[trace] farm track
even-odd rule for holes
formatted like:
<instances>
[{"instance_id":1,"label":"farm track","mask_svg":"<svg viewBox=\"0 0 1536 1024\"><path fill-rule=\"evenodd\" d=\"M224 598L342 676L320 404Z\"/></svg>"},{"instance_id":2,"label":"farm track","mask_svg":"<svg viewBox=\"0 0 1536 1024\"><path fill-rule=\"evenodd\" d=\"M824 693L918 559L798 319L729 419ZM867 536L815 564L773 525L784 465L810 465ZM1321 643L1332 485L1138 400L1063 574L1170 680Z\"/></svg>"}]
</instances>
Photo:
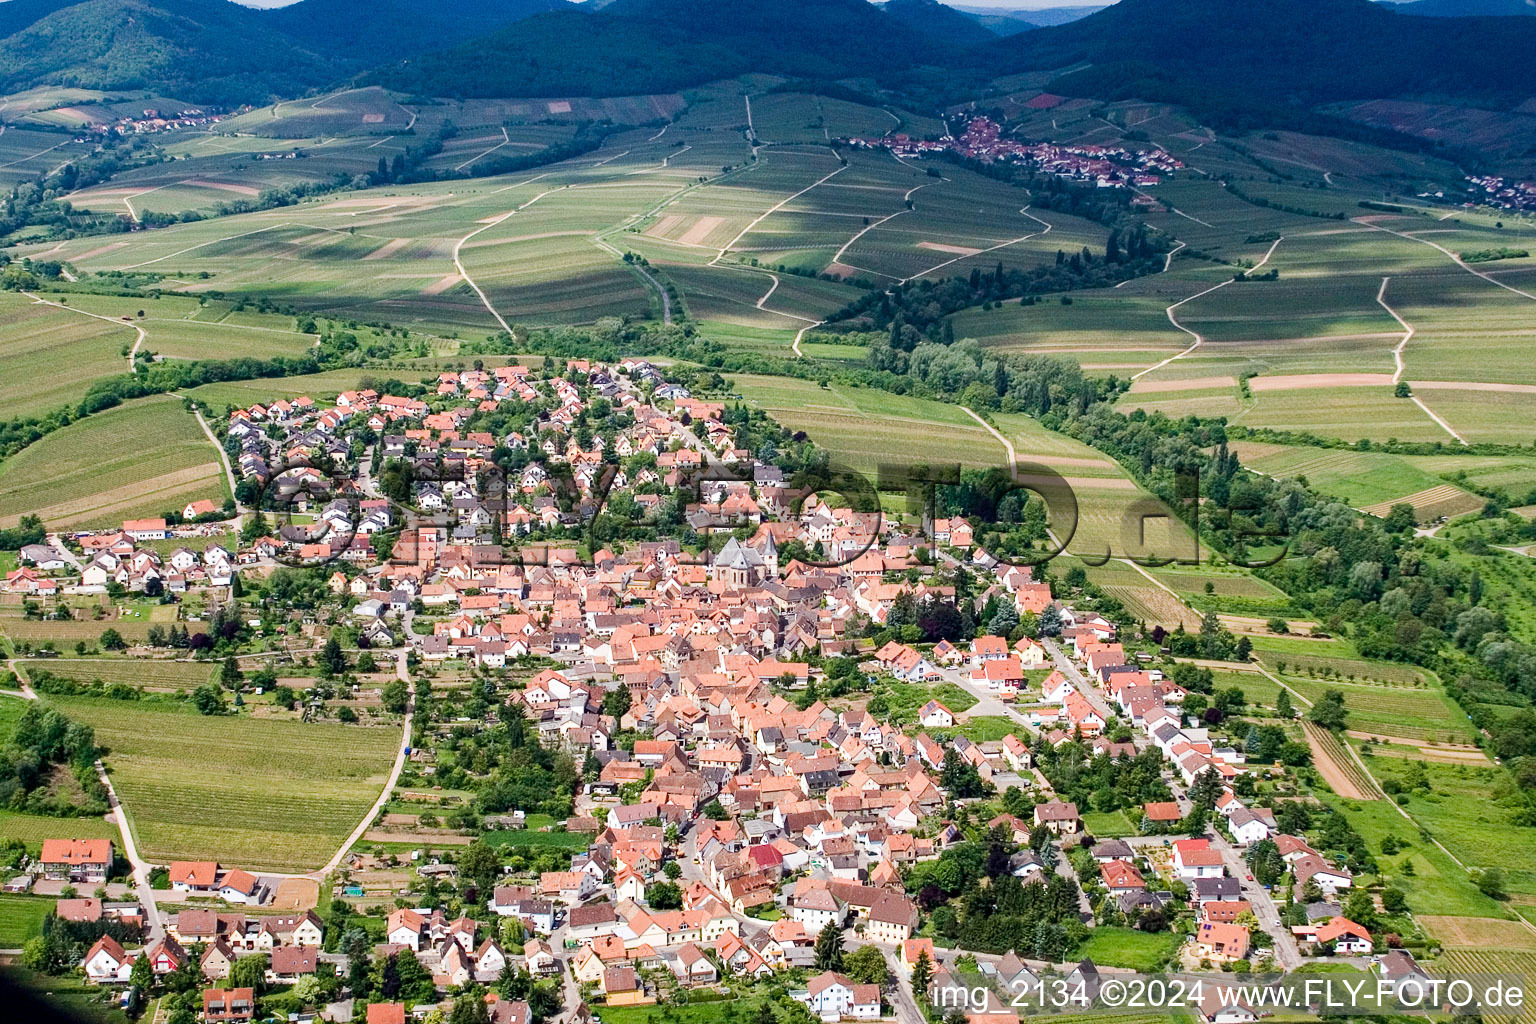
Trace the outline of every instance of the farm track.
<instances>
[{"instance_id":1,"label":"farm track","mask_svg":"<svg viewBox=\"0 0 1536 1024\"><path fill-rule=\"evenodd\" d=\"M1310 722L1303 722L1303 729L1319 772L1336 794L1347 799L1374 800L1383 796L1368 772L1355 760L1345 744L1330 732Z\"/></svg>"},{"instance_id":2,"label":"farm track","mask_svg":"<svg viewBox=\"0 0 1536 1024\"><path fill-rule=\"evenodd\" d=\"M1416 333L1415 328L1386 301L1386 294L1391 277L1384 276L1376 297L1378 304L1404 328L1404 334L1392 351L1395 367L1391 382L1395 385L1401 382L1405 369L1403 354L1407 345ZM1431 409L1416 394L1409 397L1415 405L1463 446L1468 446L1467 440L1446 421Z\"/></svg>"},{"instance_id":3,"label":"farm track","mask_svg":"<svg viewBox=\"0 0 1536 1024\"><path fill-rule=\"evenodd\" d=\"M1185 304L1221 289L1235 282L1230 278L1219 283L1171 304L1165 311L1167 318L1174 327L1195 339L1187 348L1131 376L1130 380L1135 381L1184 357L1201 347L1205 340L1201 334L1181 324L1175 316L1174 311ZM1275 240L1266 254L1251 270L1255 271L1267 263L1285 237L1281 236Z\"/></svg>"},{"instance_id":4,"label":"farm track","mask_svg":"<svg viewBox=\"0 0 1536 1024\"><path fill-rule=\"evenodd\" d=\"M127 360L130 373L136 373L135 356L148 335L143 327L131 322L125 323L123 320L89 312L68 305L47 300L31 292L22 291L36 303L51 306L112 324L119 327L128 326L136 331L137 337L127 356Z\"/></svg>"}]
</instances>

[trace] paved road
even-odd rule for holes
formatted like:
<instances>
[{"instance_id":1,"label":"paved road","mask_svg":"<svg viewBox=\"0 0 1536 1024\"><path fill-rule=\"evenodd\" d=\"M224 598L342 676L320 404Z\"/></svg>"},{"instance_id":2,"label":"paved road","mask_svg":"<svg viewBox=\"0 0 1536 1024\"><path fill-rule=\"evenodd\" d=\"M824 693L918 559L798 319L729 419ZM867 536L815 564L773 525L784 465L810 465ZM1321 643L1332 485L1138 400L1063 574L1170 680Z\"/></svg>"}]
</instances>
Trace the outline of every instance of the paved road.
<instances>
[{"instance_id":1,"label":"paved road","mask_svg":"<svg viewBox=\"0 0 1536 1024\"><path fill-rule=\"evenodd\" d=\"M1276 962L1286 971L1294 970L1301 965L1301 958L1293 936L1281 920L1276 906L1269 892L1256 881L1249 881L1249 869L1238 851L1219 833L1213 833L1212 846L1221 852L1227 873L1239 881L1243 897L1249 901L1262 929L1273 938Z\"/></svg>"},{"instance_id":2,"label":"paved road","mask_svg":"<svg viewBox=\"0 0 1536 1024\"><path fill-rule=\"evenodd\" d=\"M1084 674L1063 650L1058 641L1051 639L1043 639L1042 644L1051 655L1054 668L1061 672L1074 683L1078 691L1106 721L1117 713L1110 705L1102 690Z\"/></svg>"},{"instance_id":3,"label":"paved road","mask_svg":"<svg viewBox=\"0 0 1536 1024\"><path fill-rule=\"evenodd\" d=\"M163 934L163 922L149 879L149 866L142 858L136 846L128 819L102 762L97 759L95 766L98 776L107 790L110 809L118 825L124 854L131 865L136 895L144 909L148 926L145 936L146 945L151 944Z\"/></svg>"}]
</instances>

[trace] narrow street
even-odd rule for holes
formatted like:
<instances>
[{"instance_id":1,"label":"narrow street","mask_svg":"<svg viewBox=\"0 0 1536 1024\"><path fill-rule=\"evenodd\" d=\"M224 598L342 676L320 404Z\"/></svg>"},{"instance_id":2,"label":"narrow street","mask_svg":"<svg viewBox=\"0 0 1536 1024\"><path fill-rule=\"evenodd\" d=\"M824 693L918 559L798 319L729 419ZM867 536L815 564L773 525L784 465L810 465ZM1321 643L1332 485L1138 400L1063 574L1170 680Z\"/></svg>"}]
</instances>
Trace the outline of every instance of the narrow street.
<instances>
[{"instance_id":1,"label":"narrow street","mask_svg":"<svg viewBox=\"0 0 1536 1024\"><path fill-rule=\"evenodd\" d=\"M124 809L120 802L103 763L99 759L94 764L99 778L107 790L110 809L119 829L124 857L130 862L136 895L145 912L147 927L145 934L146 945L151 944L164 934L163 922L149 879L149 866L142 858L138 850Z\"/></svg>"},{"instance_id":2,"label":"narrow street","mask_svg":"<svg viewBox=\"0 0 1536 1024\"><path fill-rule=\"evenodd\" d=\"M1212 832L1212 847L1220 851L1228 874L1238 880L1244 898L1248 900L1261 928L1274 939L1274 956L1277 963L1286 971L1294 970L1301 965L1301 958L1293 936L1281 920L1275 903L1269 891L1257 882L1250 880L1250 870L1240 853L1218 833Z\"/></svg>"}]
</instances>

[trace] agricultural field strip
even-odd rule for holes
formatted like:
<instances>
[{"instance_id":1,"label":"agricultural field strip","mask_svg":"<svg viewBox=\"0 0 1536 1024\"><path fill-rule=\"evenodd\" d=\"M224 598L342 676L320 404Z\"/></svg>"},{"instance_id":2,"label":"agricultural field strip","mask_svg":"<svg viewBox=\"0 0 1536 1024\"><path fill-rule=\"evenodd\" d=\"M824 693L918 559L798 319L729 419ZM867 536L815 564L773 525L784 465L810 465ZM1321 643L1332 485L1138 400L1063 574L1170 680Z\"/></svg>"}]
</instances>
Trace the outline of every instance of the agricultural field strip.
<instances>
[{"instance_id":1,"label":"agricultural field strip","mask_svg":"<svg viewBox=\"0 0 1536 1024\"><path fill-rule=\"evenodd\" d=\"M65 304L53 302L42 298L34 293L22 291L37 303L51 306L110 323L119 328L126 325L121 320L81 310ZM131 326L137 333L137 337L127 356L128 368L130 373L136 373L135 357L146 337L146 330L137 324L129 323L125 326Z\"/></svg>"},{"instance_id":2,"label":"agricultural field strip","mask_svg":"<svg viewBox=\"0 0 1536 1024\"><path fill-rule=\"evenodd\" d=\"M1031 207L1025 206L1018 211L1021 215L1042 225L1045 230L1029 233L988 247L978 251L959 255L935 265L907 278L899 280L898 284L904 285L913 280L929 275L958 262L1009 247L1036 237L1042 237L1054 229L1052 224L1028 212Z\"/></svg>"},{"instance_id":3,"label":"agricultural field strip","mask_svg":"<svg viewBox=\"0 0 1536 1024\"><path fill-rule=\"evenodd\" d=\"M1395 369L1392 379L1394 386L1400 382L1405 370L1403 355L1405 348L1415 333L1415 328L1386 302L1385 297L1391 276L1384 276L1376 300L1404 329L1403 337L1392 351L1395 365ZM1463 446L1469 445L1467 440L1453 428L1440 416L1432 410L1416 395L1410 395L1411 400L1432 419L1444 429Z\"/></svg>"},{"instance_id":4,"label":"agricultural field strip","mask_svg":"<svg viewBox=\"0 0 1536 1024\"><path fill-rule=\"evenodd\" d=\"M1131 376L1133 381L1164 367L1191 353L1201 346L1204 340L1201 334L1181 324L1174 315L1174 310L1186 303L1212 293L1232 283L1232 277L1169 305L1165 312L1172 325L1195 339L1185 350ZM1257 270L1265 264L1274 253L1285 236L1277 237L1264 257L1250 269ZM1165 271L1169 264L1165 262Z\"/></svg>"},{"instance_id":5,"label":"agricultural field strip","mask_svg":"<svg viewBox=\"0 0 1536 1024\"><path fill-rule=\"evenodd\" d=\"M458 273L480 298L485 307L505 331L510 335L512 331L511 327L496 309L480 286L468 273L461 260L461 250L468 241L487 229L498 225L521 210L525 209L552 192L561 189L553 189L539 194L524 204L491 219L457 241L453 247L452 258ZM542 173L517 184L522 185L529 184L546 176Z\"/></svg>"}]
</instances>

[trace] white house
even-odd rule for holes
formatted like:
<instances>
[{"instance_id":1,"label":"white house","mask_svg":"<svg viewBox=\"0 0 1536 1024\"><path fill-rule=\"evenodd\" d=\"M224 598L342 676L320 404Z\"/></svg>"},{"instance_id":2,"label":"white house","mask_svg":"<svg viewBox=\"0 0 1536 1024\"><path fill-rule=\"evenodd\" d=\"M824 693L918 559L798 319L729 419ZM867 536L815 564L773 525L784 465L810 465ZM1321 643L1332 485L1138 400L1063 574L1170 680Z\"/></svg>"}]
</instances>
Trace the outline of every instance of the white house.
<instances>
[{"instance_id":1,"label":"white house","mask_svg":"<svg viewBox=\"0 0 1536 1024\"><path fill-rule=\"evenodd\" d=\"M874 1019L880 1016L880 986L872 984L866 985L856 984L846 976L827 971L812 979L805 993L795 993L795 997L807 1005L809 1009L823 1021L837 1021L844 1018L861 1019Z\"/></svg>"},{"instance_id":2,"label":"white house","mask_svg":"<svg viewBox=\"0 0 1536 1024\"><path fill-rule=\"evenodd\" d=\"M943 704L936 700L929 700L922 708L920 712L920 721L923 726L929 728L948 728L953 726L955 721L953 713Z\"/></svg>"}]
</instances>

